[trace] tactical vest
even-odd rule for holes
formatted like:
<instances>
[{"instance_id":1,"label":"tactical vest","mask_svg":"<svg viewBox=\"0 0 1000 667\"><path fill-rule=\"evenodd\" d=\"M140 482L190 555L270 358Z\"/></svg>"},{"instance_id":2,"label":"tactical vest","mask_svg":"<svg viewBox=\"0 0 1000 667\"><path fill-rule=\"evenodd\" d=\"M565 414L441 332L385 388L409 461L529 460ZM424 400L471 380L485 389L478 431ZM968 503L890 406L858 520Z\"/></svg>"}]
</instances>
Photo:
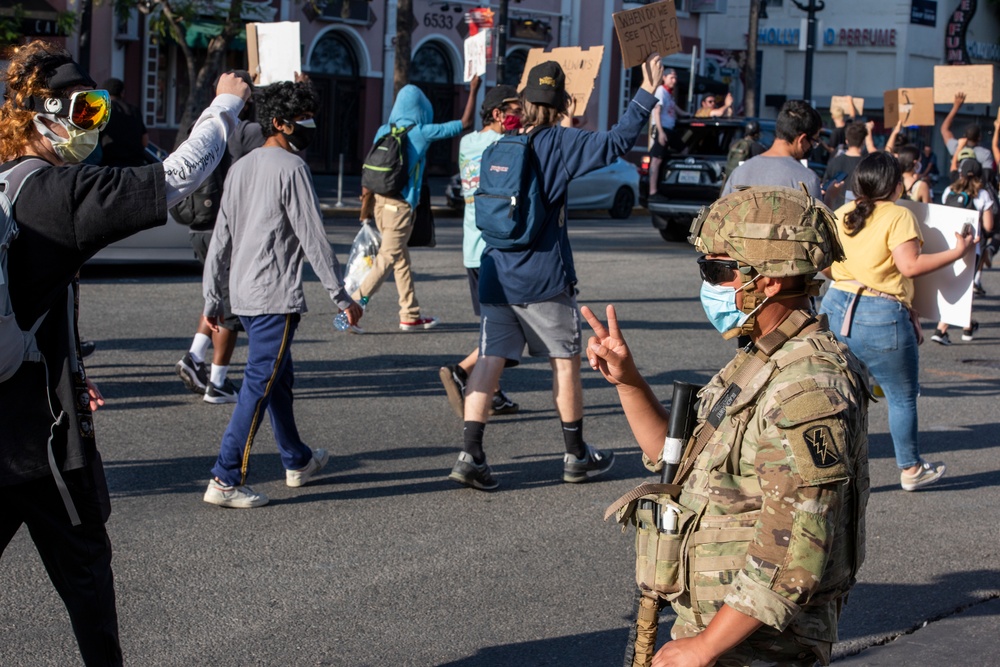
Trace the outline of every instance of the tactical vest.
<instances>
[{"instance_id":1,"label":"tactical vest","mask_svg":"<svg viewBox=\"0 0 1000 667\"><path fill-rule=\"evenodd\" d=\"M793 633L824 642L834 642L841 599L853 583L864 558L864 512L869 491L867 448L867 373L862 365L826 329L824 321L797 310L775 331L759 340L755 352L743 351L701 391L697 423L673 484L643 484L609 507L605 519L614 513L625 530L629 524L636 525L636 580L643 596L672 602L678 617L673 633L675 637L695 635L705 628L723 604L742 570L748 566L748 549L755 540L765 496L753 457L764 438L761 429L772 423L790 444L800 476L810 485L841 482L843 496L831 548L818 591L788 626ZM676 514L676 533L662 531L664 511ZM839 377L845 391L837 392L823 376ZM834 434L830 431L845 423L854 425L854 432ZM755 567L766 573L770 564L754 560ZM828 447L842 440L844 452ZM652 470L662 465L644 459ZM784 563L773 564L775 574ZM847 419L835 418L847 410Z\"/></svg>"}]
</instances>

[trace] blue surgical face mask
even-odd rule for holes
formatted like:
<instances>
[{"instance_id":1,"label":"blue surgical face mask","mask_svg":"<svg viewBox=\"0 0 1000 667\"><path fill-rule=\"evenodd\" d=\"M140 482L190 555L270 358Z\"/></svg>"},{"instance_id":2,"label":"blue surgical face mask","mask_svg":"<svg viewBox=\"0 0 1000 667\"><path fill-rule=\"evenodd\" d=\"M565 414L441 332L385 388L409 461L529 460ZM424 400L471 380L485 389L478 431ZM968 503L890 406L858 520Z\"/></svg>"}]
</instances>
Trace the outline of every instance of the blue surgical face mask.
<instances>
[{"instance_id":1,"label":"blue surgical face mask","mask_svg":"<svg viewBox=\"0 0 1000 667\"><path fill-rule=\"evenodd\" d=\"M742 325L750 315L744 313L736 306L736 287L716 285L703 281L700 294L701 302L707 317L710 322L720 333L724 333Z\"/></svg>"}]
</instances>

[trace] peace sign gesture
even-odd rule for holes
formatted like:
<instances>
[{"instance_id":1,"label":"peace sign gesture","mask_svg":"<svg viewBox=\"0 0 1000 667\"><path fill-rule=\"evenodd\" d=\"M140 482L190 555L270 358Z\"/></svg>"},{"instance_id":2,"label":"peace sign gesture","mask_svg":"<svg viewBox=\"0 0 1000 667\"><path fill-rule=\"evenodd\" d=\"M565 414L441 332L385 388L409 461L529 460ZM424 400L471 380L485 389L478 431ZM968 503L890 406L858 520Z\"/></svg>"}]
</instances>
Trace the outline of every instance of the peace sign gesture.
<instances>
[{"instance_id":1,"label":"peace sign gesture","mask_svg":"<svg viewBox=\"0 0 1000 667\"><path fill-rule=\"evenodd\" d=\"M619 327L615 307L609 304L606 309L607 327L602 323L589 307L583 306L580 311L596 335L588 339L586 354L590 366L601 373L605 379L616 386L625 385L635 386L643 382Z\"/></svg>"}]
</instances>

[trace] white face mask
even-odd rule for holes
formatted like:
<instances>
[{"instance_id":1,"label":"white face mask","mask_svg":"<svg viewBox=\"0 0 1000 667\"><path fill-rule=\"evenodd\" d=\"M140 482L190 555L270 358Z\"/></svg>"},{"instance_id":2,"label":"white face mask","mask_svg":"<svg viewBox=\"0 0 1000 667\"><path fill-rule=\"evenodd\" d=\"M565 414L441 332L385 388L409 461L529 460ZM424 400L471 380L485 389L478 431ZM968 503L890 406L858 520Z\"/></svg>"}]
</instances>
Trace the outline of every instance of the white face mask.
<instances>
[{"instance_id":1,"label":"white face mask","mask_svg":"<svg viewBox=\"0 0 1000 667\"><path fill-rule=\"evenodd\" d=\"M63 161L70 164L77 164L83 161L93 152L99 141L99 131L95 129L86 131L78 129L66 120L51 114L43 113L38 113L33 120L36 129L41 135L50 142L54 153ZM61 126L68 133L68 138L61 137L44 123L41 118L48 120Z\"/></svg>"}]
</instances>

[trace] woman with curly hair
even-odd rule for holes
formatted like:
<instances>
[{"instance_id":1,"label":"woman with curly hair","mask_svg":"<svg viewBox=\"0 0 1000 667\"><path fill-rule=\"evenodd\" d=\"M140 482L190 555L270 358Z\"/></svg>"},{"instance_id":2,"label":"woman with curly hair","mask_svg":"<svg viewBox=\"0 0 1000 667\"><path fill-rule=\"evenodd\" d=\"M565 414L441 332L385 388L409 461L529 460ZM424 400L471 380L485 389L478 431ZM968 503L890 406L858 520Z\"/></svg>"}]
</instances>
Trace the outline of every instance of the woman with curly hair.
<instances>
[{"instance_id":1,"label":"woman with curly hair","mask_svg":"<svg viewBox=\"0 0 1000 667\"><path fill-rule=\"evenodd\" d=\"M831 330L865 363L885 394L888 405L889 426L903 490L913 491L935 482L945 474L946 464L925 462L919 455L917 410L920 327L912 308L915 277L929 273L965 257L974 245L972 235L956 235L956 247L942 252L921 254L922 237L916 219L909 210L896 204L904 189L900 165L896 158L885 152L874 152L865 157L854 172L852 189L857 198L836 211L838 234L845 251L845 259L830 267L834 283L823 298L821 312L828 316Z\"/></svg>"},{"instance_id":2,"label":"woman with curly hair","mask_svg":"<svg viewBox=\"0 0 1000 667\"><path fill-rule=\"evenodd\" d=\"M166 223L167 209L195 189L216 165L250 88L229 74L220 81L217 98L200 119L190 138L162 163L132 169L79 165L91 152L110 113L109 98L64 49L40 40L10 50L5 77L5 98L0 109L0 172L9 198L14 198L13 215L19 231L7 240L10 304L21 332L35 329L34 348L11 374L0 375L0 493L0 554L23 523L27 525L47 572L67 608L85 665L122 665L111 561L111 545L104 525L111 510L100 455L96 448L92 412L104 403L100 393L87 377L79 352L76 273L84 262L105 246L137 232Z\"/></svg>"}]
</instances>

